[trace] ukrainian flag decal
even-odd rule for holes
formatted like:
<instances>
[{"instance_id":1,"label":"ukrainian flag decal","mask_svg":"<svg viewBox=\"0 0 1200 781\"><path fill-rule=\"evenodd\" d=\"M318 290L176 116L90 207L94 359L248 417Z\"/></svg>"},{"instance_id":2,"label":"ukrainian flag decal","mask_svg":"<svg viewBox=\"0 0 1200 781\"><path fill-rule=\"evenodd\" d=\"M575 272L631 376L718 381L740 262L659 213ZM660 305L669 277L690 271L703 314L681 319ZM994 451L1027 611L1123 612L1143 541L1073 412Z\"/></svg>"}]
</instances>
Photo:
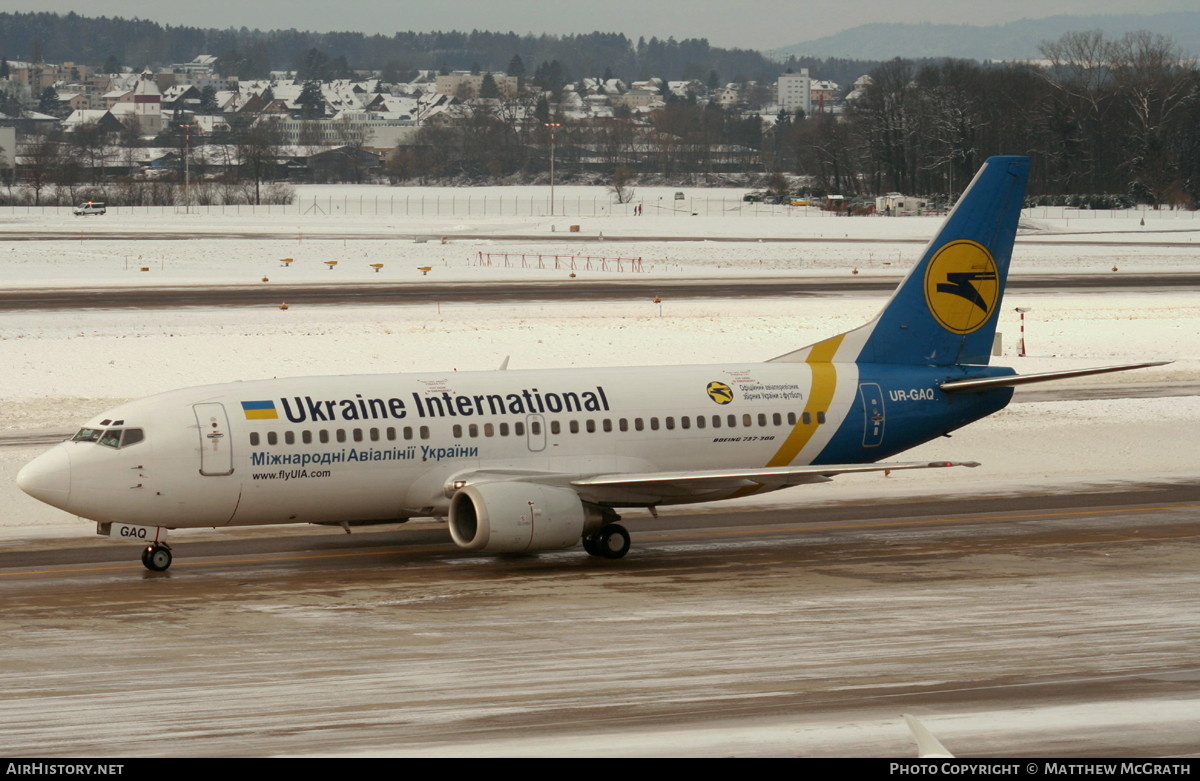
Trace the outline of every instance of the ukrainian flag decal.
<instances>
[{"instance_id":1,"label":"ukrainian flag decal","mask_svg":"<svg viewBox=\"0 0 1200 781\"><path fill-rule=\"evenodd\" d=\"M721 405L726 405L732 402L733 398L733 392L729 385L716 381L708 383L707 392L714 402Z\"/></svg>"},{"instance_id":2,"label":"ukrainian flag decal","mask_svg":"<svg viewBox=\"0 0 1200 781\"><path fill-rule=\"evenodd\" d=\"M259 420L278 419L278 414L274 402L270 400L263 401L245 401L241 402L246 420Z\"/></svg>"}]
</instances>

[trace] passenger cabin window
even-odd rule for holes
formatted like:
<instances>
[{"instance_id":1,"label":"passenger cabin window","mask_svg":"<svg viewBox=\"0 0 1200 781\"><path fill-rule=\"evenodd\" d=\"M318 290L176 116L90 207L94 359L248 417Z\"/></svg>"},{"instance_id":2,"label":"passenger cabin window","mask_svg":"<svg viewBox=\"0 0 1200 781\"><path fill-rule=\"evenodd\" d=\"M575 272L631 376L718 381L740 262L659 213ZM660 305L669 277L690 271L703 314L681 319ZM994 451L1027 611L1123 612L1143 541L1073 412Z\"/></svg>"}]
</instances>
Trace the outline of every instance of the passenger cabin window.
<instances>
[{"instance_id":1,"label":"passenger cabin window","mask_svg":"<svg viewBox=\"0 0 1200 781\"><path fill-rule=\"evenodd\" d=\"M249 439L251 446L258 446L260 442L260 436L258 432L251 432Z\"/></svg>"}]
</instances>

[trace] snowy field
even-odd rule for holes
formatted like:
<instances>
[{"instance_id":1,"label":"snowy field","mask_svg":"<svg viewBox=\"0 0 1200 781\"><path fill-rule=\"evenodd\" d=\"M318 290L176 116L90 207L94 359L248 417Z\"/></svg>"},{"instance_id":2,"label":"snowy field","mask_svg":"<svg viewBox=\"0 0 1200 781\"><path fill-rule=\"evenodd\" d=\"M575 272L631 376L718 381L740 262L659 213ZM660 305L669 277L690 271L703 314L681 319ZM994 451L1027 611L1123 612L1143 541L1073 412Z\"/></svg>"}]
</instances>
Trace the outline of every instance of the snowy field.
<instances>
[{"instance_id":1,"label":"snowy field","mask_svg":"<svg viewBox=\"0 0 1200 781\"><path fill-rule=\"evenodd\" d=\"M900 277L917 258L942 218L835 218L810 209L782 207L739 216L678 213L671 188L645 188L646 216L411 216L292 211L188 214L156 209L86 218L0 209L0 273L8 287L243 285L314 282L397 282L567 279L570 257L641 258L643 271L590 270L578 259L574 279L669 279L876 275ZM71 430L92 414L115 403L182 386L287 375L492 369L511 354L511 368L697 363L765 359L859 325L876 313L886 296L853 294L823 299L665 301L661 307L647 300L586 305L537 302L487 305L305 306L249 308L0 313L0 400L5 408L0 434ZM1200 463L1193 444L1200 436L1200 399L1195 395L1148 399L1023 403L902 458L979 460L978 470L851 477L747 500L742 504L873 500L885 496L1093 490L1119 483L1195 479ZM1175 360L1172 366L1091 379L1090 383L1200 382L1200 291L1134 293L1009 294L1001 318L1006 363L1024 373L1147 360ZM1050 272L1117 275L1124 271L1196 271L1200 223L1189 213L1132 212L1089 217L1059 209L1033 211L1025 218L1012 265L1014 275ZM14 473L42 447L0 447L0 533L14 540L49 534L87 534L91 526L27 498L13 486ZM430 188L313 188L300 188L300 203L358 199L454 197ZM1016 357L1016 306L1028 307L1028 357ZM607 199L602 188L559 188L565 198ZM537 197L545 188L510 188L514 199ZM712 195L684 188L694 204ZM52 240L17 240L50 232ZM490 266L481 265L480 253L493 253ZM657 213L670 196L670 214Z\"/></svg>"}]
</instances>

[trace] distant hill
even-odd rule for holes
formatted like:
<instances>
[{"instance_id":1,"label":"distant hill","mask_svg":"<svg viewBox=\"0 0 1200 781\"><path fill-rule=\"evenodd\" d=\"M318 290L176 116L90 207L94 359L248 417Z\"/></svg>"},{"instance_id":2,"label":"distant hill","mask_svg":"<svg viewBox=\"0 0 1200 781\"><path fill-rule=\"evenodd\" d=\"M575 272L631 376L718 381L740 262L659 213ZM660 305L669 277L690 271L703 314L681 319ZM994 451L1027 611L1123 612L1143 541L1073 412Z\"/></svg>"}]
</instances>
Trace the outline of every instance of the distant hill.
<instances>
[{"instance_id":1,"label":"distant hill","mask_svg":"<svg viewBox=\"0 0 1200 781\"><path fill-rule=\"evenodd\" d=\"M219 56L222 75L263 79L270 71L299 68L314 49L330 61L344 60L348 68L410 73L416 69L506 69L518 55L527 75L533 75L540 63L559 61L563 81L602 74L607 70L627 81L655 76L671 80L690 78L706 80L715 74L721 83L738 79L774 80L781 65L756 51L713 47L704 39L638 39L636 43L623 34L596 32L573 35L539 35L481 31L409 32L351 31L322 33L292 29L256 30L165 26L152 21L114 17L87 17L71 12L63 15L44 12L0 12L0 59L76 63L97 66L104 64L139 68L187 62L202 54Z\"/></svg>"},{"instance_id":2,"label":"distant hill","mask_svg":"<svg viewBox=\"0 0 1200 781\"><path fill-rule=\"evenodd\" d=\"M859 58L863 59L945 57L985 60L1033 59L1040 57L1038 46L1042 41L1054 40L1071 31L1102 30L1106 37L1117 38L1128 32L1144 30L1169 36L1189 56L1200 56L1200 11L1179 13L1079 16L1060 15L1041 19L1025 19L1003 25L983 26L940 24L871 23L858 26L832 35L766 52L768 56L784 60L790 56Z\"/></svg>"}]
</instances>

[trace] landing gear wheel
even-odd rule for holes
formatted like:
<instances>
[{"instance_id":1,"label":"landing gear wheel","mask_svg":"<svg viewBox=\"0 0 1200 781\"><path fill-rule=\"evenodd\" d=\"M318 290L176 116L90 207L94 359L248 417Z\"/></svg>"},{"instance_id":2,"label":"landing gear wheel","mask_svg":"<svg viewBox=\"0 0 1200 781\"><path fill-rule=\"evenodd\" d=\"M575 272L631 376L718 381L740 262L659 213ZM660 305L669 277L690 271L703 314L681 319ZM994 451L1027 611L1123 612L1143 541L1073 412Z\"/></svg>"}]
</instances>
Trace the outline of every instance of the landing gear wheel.
<instances>
[{"instance_id":1,"label":"landing gear wheel","mask_svg":"<svg viewBox=\"0 0 1200 781\"><path fill-rule=\"evenodd\" d=\"M600 538L600 534L589 534L582 537L583 547L588 554L594 556L601 556Z\"/></svg>"},{"instance_id":2,"label":"landing gear wheel","mask_svg":"<svg viewBox=\"0 0 1200 781\"><path fill-rule=\"evenodd\" d=\"M148 570L159 572L167 570L170 566L172 562L172 554L170 548L164 544L157 544L149 546L142 551L142 563Z\"/></svg>"},{"instance_id":3,"label":"landing gear wheel","mask_svg":"<svg viewBox=\"0 0 1200 781\"><path fill-rule=\"evenodd\" d=\"M623 526L614 523L604 527L598 534L598 542L599 555L611 559L618 559L624 557L630 548L631 540L629 533Z\"/></svg>"}]
</instances>

